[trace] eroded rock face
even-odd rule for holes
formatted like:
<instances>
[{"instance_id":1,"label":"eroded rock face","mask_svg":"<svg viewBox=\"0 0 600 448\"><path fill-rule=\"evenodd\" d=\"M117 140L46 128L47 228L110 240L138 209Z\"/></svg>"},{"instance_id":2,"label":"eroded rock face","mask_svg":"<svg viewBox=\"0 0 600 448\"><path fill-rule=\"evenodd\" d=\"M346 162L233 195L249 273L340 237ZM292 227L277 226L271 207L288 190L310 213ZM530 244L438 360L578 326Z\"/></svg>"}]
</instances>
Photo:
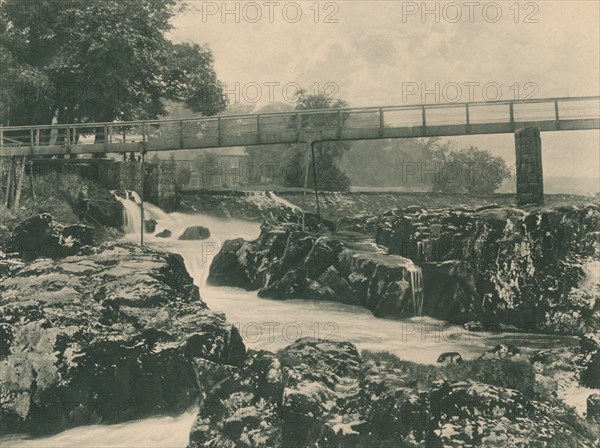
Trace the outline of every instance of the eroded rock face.
<instances>
[{"instance_id":1,"label":"eroded rock face","mask_svg":"<svg viewBox=\"0 0 600 448\"><path fill-rule=\"evenodd\" d=\"M586 422L564 407L537 401L521 391L474 380L435 380L448 374L459 375L464 364L444 367L419 366L385 355L361 356L351 343L304 338L283 349L276 355L265 352L251 352L243 364L236 366L224 366L201 359L196 364L198 379L203 394L197 419L190 434L190 448L209 447L345 447L452 447L457 446L516 447L556 446L565 447L593 447L598 435ZM494 372L496 363L511 362L499 359L475 362L488 363L489 372ZM510 373L510 366L503 368Z\"/></svg>"},{"instance_id":2,"label":"eroded rock face","mask_svg":"<svg viewBox=\"0 0 600 448\"><path fill-rule=\"evenodd\" d=\"M299 225L287 223L276 226L264 225L257 241L250 242L239 239L225 242L220 252L212 262L208 279L209 283L218 286L234 286L258 291L260 297L279 299L302 298L337 301L366 307L378 316L392 317L413 316L420 313L421 298L414 288L418 268L408 259L394 255L386 255L374 245L372 240L365 236L348 232L333 234L325 234L302 230Z\"/></svg>"},{"instance_id":3,"label":"eroded rock face","mask_svg":"<svg viewBox=\"0 0 600 448\"><path fill-rule=\"evenodd\" d=\"M54 221L51 215L46 212L33 216L20 223L13 229L11 238L8 244L8 250L17 254L21 259L29 261L42 257L58 259L79 254L83 247L94 245L94 228L89 226L79 224L77 225L65 226Z\"/></svg>"},{"instance_id":4,"label":"eroded rock face","mask_svg":"<svg viewBox=\"0 0 600 448\"><path fill-rule=\"evenodd\" d=\"M225 316L208 311L180 257L127 243L108 243L91 249L86 256L74 256L58 260L40 259L13 267L10 274L0 279L0 406L3 432L41 433L84 424L117 422L149 415L182 412L198 399L198 388L192 364L193 359L202 358L217 363L240 364L245 356L245 349L236 329L225 324Z\"/></svg>"},{"instance_id":5,"label":"eroded rock face","mask_svg":"<svg viewBox=\"0 0 600 448\"><path fill-rule=\"evenodd\" d=\"M422 267L425 291L424 313L456 322L481 321L484 326L501 323L533 331L552 331L582 334L599 327L600 315L597 302L598 284L588 284L587 266L600 258L600 206L591 205L583 207L534 208L528 211L518 209L493 207L477 209L421 210L399 210L386 213L378 224L376 242L389 248L390 252L410 259Z\"/></svg>"}]
</instances>

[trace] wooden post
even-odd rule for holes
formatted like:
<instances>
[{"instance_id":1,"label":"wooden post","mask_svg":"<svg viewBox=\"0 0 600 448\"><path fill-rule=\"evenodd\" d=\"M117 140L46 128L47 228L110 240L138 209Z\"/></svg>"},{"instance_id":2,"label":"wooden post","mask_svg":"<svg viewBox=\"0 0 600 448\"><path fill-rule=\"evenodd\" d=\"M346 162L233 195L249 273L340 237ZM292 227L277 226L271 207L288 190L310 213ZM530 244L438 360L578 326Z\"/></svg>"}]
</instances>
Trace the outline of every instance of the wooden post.
<instances>
[{"instance_id":1,"label":"wooden post","mask_svg":"<svg viewBox=\"0 0 600 448\"><path fill-rule=\"evenodd\" d=\"M383 137L384 135L384 113L383 108L379 108L379 133L380 137Z\"/></svg>"},{"instance_id":2,"label":"wooden post","mask_svg":"<svg viewBox=\"0 0 600 448\"><path fill-rule=\"evenodd\" d=\"M556 126L557 129L560 129L560 122L559 105L558 100L555 100L554 103L555 118Z\"/></svg>"},{"instance_id":3,"label":"wooden post","mask_svg":"<svg viewBox=\"0 0 600 448\"><path fill-rule=\"evenodd\" d=\"M511 128L514 132L515 127L514 114L514 105L512 101L509 104L509 112Z\"/></svg>"},{"instance_id":4,"label":"wooden post","mask_svg":"<svg viewBox=\"0 0 600 448\"><path fill-rule=\"evenodd\" d=\"M423 134L425 137L426 133L426 128L427 124L426 119L426 110L424 105L421 106L422 112L422 122Z\"/></svg>"}]
</instances>

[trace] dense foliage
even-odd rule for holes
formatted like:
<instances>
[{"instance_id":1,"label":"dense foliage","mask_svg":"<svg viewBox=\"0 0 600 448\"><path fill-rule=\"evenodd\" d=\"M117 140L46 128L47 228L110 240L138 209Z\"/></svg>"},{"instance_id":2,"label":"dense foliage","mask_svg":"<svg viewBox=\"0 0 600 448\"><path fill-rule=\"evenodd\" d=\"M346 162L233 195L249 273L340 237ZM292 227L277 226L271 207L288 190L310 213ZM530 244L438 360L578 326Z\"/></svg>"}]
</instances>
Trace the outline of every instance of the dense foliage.
<instances>
[{"instance_id":1,"label":"dense foliage","mask_svg":"<svg viewBox=\"0 0 600 448\"><path fill-rule=\"evenodd\" d=\"M50 124L54 116L60 123L147 119L166 113L162 100L167 99L183 103L194 111L212 115L224 109L226 101L222 86L215 74L212 54L209 49L195 44L174 44L164 36L171 28L170 20L183 8L174 0L112 0L85 2L74 2L6 0L0 3L0 75L2 83L2 96L0 100L0 120L4 125Z\"/></svg>"}]
</instances>

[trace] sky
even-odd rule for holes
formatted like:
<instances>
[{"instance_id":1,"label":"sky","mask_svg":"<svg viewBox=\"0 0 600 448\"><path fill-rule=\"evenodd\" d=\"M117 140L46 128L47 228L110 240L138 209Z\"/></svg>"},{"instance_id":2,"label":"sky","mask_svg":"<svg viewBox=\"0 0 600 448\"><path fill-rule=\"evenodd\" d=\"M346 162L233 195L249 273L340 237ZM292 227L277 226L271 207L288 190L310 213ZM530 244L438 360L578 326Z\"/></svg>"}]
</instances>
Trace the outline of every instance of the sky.
<instances>
[{"instance_id":1,"label":"sky","mask_svg":"<svg viewBox=\"0 0 600 448\"><path fill-rule=\"evenodd\" d=\"M600 1L587 1L489 2L321 1L305 1L209 2L189 1L187 11L174 18L172 40L205 44L213 51L217 75L226 85L230 101L254 105L257 109L275 102L290 102L298 87L345 100L351 107L396 105L432 102L537 98L600 95ZM598 177L600 169L600 132L587 131L542 133L545 175ZM454 139L461 145L476 144L514 162L514 137L509 135L496 136L473 136Z\"/></svg>"}]
</instances>

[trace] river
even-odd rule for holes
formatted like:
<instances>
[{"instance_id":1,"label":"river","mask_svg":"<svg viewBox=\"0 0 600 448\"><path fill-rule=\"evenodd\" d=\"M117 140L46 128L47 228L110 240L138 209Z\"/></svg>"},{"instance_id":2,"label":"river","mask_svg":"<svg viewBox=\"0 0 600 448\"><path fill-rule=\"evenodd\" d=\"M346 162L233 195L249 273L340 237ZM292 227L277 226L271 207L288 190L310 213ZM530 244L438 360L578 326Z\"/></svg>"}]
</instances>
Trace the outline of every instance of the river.
<instances>
[{"instance_id":1,"label":"river","mask_svg":"<svg viewBox=\"0 0 600 448\"><path fill-rule=\"evenodd\" d=\"M225 240L234 238L255 239L260 233L260 223L234 219L224 219L201 214L166 213L151 204L145 204L145 218L157 220L156 233L168 228L172 233L172 238L159 238L153 235L145 235L145 244L163 250L181 254L191 275L200 289L202 298L212 310L225 313L229 322L237 326L248 347L276 351L300 337L310 336L351 341L361 350L388 351L410 361L433 364L442 352L457 351L466 359L474 358L501 342L515 343L523 352L552 347L577 345L578 341L575 337L532 334L504 334L469 332L458 326L427 317L393 320L375 318L364 308L339 303L304 300L290 300L284 301L260 299L256 293L233 288L213 287L206 284L210 262ZM2 448L16 447L47 448L96 448L105 447L184 448L195 416L193 409L177 417L159 417L113 425L98 425L75 428L50 437L29 440L26 436L10 436L0 440ZM124 200L127 216L128 240L139 242L141 227L139 206L132 200ZM584 388L572 387L561 392L562 398L582 413L585 409L585 399L592 391ZM211 237L203 241L181 241L177 239L188 226L201 225L210 228Z\"/></svg>"}]
</instances>

